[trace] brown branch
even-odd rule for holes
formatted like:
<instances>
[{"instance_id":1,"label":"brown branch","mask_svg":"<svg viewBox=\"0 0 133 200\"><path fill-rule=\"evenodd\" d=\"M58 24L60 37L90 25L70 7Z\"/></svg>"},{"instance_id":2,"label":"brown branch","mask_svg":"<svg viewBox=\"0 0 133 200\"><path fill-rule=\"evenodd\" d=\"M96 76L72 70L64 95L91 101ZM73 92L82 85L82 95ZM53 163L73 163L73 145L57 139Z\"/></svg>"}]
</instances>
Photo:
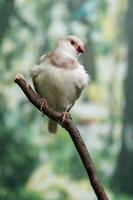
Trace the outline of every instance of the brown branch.
<instances>
[{"instance_id":1,"label":"brown branch","mask_svg":"<svg viewBox=\"0 0 133 200\"><path fill-rule=\"evenodd\" d=\"M47 105L41 105L41 99L38 95L26 81L23 76L24 75L18 74L17 74L15 79L14 81L18 84L25 94L31 103L37 108L44 114L50 118L54 120L60 124L60 125L66 129L70 136L78 152L83 163L89 178L91 184L96 195L98 199L99 200L108 200L108 198L101 184L99 179L98 179L96 170L86 146L82 138L71 117L66 117L62 125L62 114L54 111Z\"/></svg>"}]
</instances>

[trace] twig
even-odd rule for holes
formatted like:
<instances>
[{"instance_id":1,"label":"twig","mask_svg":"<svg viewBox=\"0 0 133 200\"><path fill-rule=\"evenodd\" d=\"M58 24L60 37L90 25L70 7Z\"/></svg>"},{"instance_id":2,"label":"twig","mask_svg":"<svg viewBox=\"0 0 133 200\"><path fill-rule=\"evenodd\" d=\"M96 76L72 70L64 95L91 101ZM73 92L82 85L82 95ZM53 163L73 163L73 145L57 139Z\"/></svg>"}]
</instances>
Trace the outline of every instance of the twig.
<instances>
[{"instance_id":1,"label":"twig","mask_svg":"<svg viewBox=\"0 0 133 200\"><path fill-rule=\"evenodd\" d=\"M98 179L96 170L86 146L80 134L71 117L66 117L62 125L62 114L58 112L53 111L49 106L44 104L42 107L41 103L41 99L38 95L26 81L23 76L22 74L17 74L14 81L18 84L25 94L31 103L37 108L44 114L50 118L54 120L60 124L60 125L66 129L70 136L78 152L83 163L89 178L91 184L96 195L98 199L99 200L108 200L108 198L101 183L100 184L100 180Z\"/></svg>"}]
</instances>

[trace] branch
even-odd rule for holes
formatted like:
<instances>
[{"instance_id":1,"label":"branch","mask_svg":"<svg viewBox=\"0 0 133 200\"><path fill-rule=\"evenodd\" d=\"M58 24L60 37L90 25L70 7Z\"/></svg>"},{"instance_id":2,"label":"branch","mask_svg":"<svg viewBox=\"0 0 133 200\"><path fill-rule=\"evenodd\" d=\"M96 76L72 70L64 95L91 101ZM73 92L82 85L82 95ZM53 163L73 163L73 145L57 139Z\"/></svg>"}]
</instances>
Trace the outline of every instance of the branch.
<instances>
[{"instance_id":1,"label":"branch","mask_svg":"<svg viewBox=\"0 0 133 200\"><path fill-rule=\"evenodd\" d=\"M82 138L71 117L66 117L62 125L62 114L58 112L53 111L48 105L44 105L42 106L41 102L42 102L40 97L39 96L26 81L23 76L24 75L18 74L17 74L15 79L14 81L18 84L25 94L31 103L39 110L44 114L50 118L54 120L67 130L78 152L83 163L89 178L91 184L96 195L98 199L99 200L108 200L108 198L101 184L99 179L98 179L96 170L94 165L92 161L89 153Z\"/></svg>"}]
</instances>

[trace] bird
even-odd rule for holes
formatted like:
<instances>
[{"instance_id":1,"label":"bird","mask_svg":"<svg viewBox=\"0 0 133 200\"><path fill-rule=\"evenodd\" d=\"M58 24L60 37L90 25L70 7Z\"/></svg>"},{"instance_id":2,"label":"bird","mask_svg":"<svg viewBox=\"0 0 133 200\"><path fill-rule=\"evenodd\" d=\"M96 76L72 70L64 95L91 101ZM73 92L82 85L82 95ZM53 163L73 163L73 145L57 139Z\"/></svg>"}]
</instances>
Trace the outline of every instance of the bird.
<instances>
[{"instance_id":1,"label":"bird","mask_svg":"<svg viewBox=\"0 0 133 200\"><path fill-rule=\"evenodd\" d=\"M89 79L89 74L85 71L84 66L79 63L78 59L81 53L85 52L84 42L76 36L72 35L68 35L63 37L58 40L54 50L47 54L40 57L40 63L34 67L30 70L31 75L33 84L36 91L40 97L45 99L53 110L64 113L64 120L66 115L71 109L77 100L80 96L83 90L88 83ZM56 133L58 126L57 122L49 118L48 127L48 131L51 133Z\"/></svg>"}]
</instances>

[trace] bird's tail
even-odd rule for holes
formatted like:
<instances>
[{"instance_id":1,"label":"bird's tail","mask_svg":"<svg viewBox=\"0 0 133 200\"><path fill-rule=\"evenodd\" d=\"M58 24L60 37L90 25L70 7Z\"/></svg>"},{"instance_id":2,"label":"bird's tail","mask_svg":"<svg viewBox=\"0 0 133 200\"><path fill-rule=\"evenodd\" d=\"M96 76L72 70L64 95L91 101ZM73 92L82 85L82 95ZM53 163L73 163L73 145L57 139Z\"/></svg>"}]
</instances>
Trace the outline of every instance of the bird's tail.
<instances>
[{"instance_id":1,"label":"bird's tail","mask_svg":"<svg viewBox=\"0 0 133 200\"><path fill-rule=\"evenodd\" d=\"M49 132L55 134L57 132L58 126L58 125L54 120L50 119L49 118L48 124L48 128Z\"/></svg>"}]
</instances>

